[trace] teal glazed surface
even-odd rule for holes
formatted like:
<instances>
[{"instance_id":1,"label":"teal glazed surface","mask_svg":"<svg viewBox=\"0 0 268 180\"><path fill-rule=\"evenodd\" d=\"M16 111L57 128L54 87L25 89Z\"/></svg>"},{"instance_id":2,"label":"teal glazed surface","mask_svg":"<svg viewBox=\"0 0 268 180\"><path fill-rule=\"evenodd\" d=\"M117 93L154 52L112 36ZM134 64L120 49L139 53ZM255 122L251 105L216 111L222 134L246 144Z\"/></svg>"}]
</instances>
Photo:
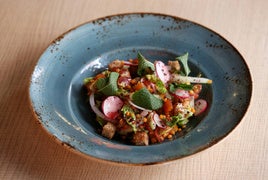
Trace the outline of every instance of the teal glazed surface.
<instances>
[{"instance_id":1,"label":"teal glazed surface","mask_svg":"<svg viewBox=\"0 0 268 180\"><path fill-rule=\"evenodd\" d=\"M150 164L161 163L177 159L194 154L211 146L225 137L239 124L247 110L250 102L252 90L252 83L250 73L245 61L238 51L226 40L215 32L195 23L180 18L157 14L138 14L126 14L107 17L88 22L69 31L53 41L41 56L32 75L29 92L33 109L42 126L53 136L64 144L81 153L95 158L119 163L132 164ZM202 96L208 100L209 106L207 112L200 117L192 120L184 132L175 139L164 143L146 146L135 146L116 140L109 140L101 136L98 131L98 126L95 120L95 116L89 106L82 86L84 78L94 75L107 67L110 61L117 59L123 59L136 58L138 50L149 60L160 60L165 61L173 59L185 52L189 52L190 58L190 66L193 76L201 72L203 76L210 78L214 83L210 86L205 86Z\"/></svg>"}]
</instances>

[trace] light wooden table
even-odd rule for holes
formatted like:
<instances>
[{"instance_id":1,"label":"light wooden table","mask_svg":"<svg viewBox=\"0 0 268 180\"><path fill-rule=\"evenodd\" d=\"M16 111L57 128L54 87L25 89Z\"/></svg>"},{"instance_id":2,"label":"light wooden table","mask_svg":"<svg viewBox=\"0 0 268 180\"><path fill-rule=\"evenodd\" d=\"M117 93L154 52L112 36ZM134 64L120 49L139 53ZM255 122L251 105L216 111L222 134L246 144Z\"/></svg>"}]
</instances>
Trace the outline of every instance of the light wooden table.
<instances>
[{"instance_id":1,"label":"light wooden table","mask_svg":"<svg viewBox=\"0 0 268 180\"><path fill-rule=\"evenodd\" d=\"M42 0L8 1L0 0L0 144L0 179L130 179L202 179L206 180L211 179L268 179L268 48L268 1L264 0L182 0L137 0L133 1L119 0L104 0L78 1L68 0L64 1ZM193 156L181 159L168 164L152 166L135 167L116 166L84 158L70 151L54 141L38 124L29 107L28 91L30 75L41 54L46 48L50 42L64 32L77 25L96 18L125 12L151 12L162 13L181 17L204 25L216 31L232 43L243 55L251 71L253 80L253 94L250 107L241 124L225 139L211 148Z\"/></svg>"}]
</instances>

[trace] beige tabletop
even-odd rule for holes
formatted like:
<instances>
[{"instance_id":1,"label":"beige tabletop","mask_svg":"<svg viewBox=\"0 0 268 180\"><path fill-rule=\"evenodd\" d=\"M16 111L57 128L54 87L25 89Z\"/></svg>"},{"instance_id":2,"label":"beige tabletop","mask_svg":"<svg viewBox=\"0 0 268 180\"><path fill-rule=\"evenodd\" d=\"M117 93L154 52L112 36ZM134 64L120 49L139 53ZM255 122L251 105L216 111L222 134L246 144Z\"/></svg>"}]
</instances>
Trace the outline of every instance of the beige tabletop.
<instances>
[{"instance_id":1,"label":"beige tabletop","mask_svg":"<svg viewBox=\"0 0 268 180\"><path fill-rule=\"evenodd\" d=\"M90 0L86 1L60 0L16 0L10 1L0 0L0 126L0 179L130 179L154 179L211 179L215 180L224 179L268 179L268 94L268 35L268 0L152 0ZM150 166L120 166L106 163L83 157L58 143L45 132L36 121L29 104L28 92L30 76L39 57L53 39L71 28L80 24L100 17L128 12L150 12L161 13L181 17L201 24L219 33L234 45L244 57L252 75L253 83L253 93L249 109L240 124L229 136L219 143L206 150L189 157L165 164Z\"/></svg>"}]
</instances>

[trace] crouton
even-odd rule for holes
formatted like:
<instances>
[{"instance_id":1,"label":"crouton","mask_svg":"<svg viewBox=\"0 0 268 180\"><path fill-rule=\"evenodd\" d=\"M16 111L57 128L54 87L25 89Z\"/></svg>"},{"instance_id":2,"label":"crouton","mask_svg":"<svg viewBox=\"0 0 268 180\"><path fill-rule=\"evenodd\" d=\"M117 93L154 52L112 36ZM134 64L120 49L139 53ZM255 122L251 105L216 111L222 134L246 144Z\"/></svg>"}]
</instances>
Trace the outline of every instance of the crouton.
<instances>
[{"instance_id":1,"label":"crouton","mask_svg":"<svg viewBox=\"0 0 268 180\"><path fill-rule=\"evenodd\" d=\"M171 71L175 72L173 71L179 71L180 69L180 65L178 61L168 61L168 65L171 67Z\"/></svg>"},{"instance_id":2,"label":"crouton","mask_svg":"<svg viewBox=\"0 0 268 180\"><path fill-rule=\"evenodd\" d=\"M116 130L116 126L113 124L109 122L103 126L102 132L102 136L109 138L107 139L112 139L114 137Z\"/></svg>"},{"instance_id":3,"label":"crouton","mask_svg":"<svg viewBox=\"0 0 268 180\"><path fill-rule=\"evenodd\" d=\"M145 132L136 132L133 136L132 142L136 145L142 146L144 145L148 145L149 143L149 137L147 133Z\"/></svg>"}]
</instances>

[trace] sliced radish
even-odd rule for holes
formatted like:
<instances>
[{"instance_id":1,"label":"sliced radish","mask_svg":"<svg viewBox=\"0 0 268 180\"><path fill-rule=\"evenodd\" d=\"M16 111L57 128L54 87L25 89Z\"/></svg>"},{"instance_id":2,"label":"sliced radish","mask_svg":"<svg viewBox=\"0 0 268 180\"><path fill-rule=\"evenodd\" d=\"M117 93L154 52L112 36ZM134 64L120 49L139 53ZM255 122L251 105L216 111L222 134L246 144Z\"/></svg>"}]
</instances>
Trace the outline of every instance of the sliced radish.
<instances>
[{"instance_id":1,"label":"sliced radish","mask_svg":"<svg viewBox=\"0 0 268 180\"><path fill-rule=\"evenodd\" d=\"M203 99L198 99L200 100L195 101L194 105L195 111L194 115L196 116L200 114L206 110L207 106L207 101Z\"/></svg>"},{"instance_id":2,"label":"sliced radish","mask_svg":"<svg viewBox=\"0 0 268 180\"><path fill-rule=\"evenodd\" d=\"M91 93L90 98L89 96L90 105L92 109L96 114L96 115L104 120L111 122L114 122L114 120L105 116L98 108L95 103L94 97L94 93Z\"/></svg>"},{"instance_id":3,"label":"sliced radish","mask_svg":"<svg viewBox=\"0 0 268 180\"><path fill-rule=\"evenodd\" d=\"M122 107L124 104L124 103L119 97L115 96L110 96L104 100L102 104L102 109L105 116L111 119L115 119L119 114L118 112Z\"/></svg>"},{"instance_id":4,"label":"sliced radish","mask_svg":"<svg viewBox=\"0 0 268 180\"><path fill-rule=\"evenodd\" d=\"M161 128L166 128L166 126L157 113L154 113L153 115L153 119L157 126Z\"/></svg>"},{"instance_id":5,"label":"sliced radish","mask_svg":"<svg viewBox=\"0 0 268 180\"><path fill-rule=\"evenodd\" d=\"M174 95L178 98L182 98L183 99L191 97L190 96L189 92L185 90L181 89L177 89L174 93Z\"/></svg>"},{"instance_id":6,"label":"sliced radish","mask_svg":"<svg viewBox=\"0 0 268 180\"><path fill-rule=\"evenodd\" d=\"M154 65L155 67L157 77L165 84L169 81L171 76L170 77L170 73L167 66L162 62L160 61L155 61Z\"/></svg>"}]
</instances>

